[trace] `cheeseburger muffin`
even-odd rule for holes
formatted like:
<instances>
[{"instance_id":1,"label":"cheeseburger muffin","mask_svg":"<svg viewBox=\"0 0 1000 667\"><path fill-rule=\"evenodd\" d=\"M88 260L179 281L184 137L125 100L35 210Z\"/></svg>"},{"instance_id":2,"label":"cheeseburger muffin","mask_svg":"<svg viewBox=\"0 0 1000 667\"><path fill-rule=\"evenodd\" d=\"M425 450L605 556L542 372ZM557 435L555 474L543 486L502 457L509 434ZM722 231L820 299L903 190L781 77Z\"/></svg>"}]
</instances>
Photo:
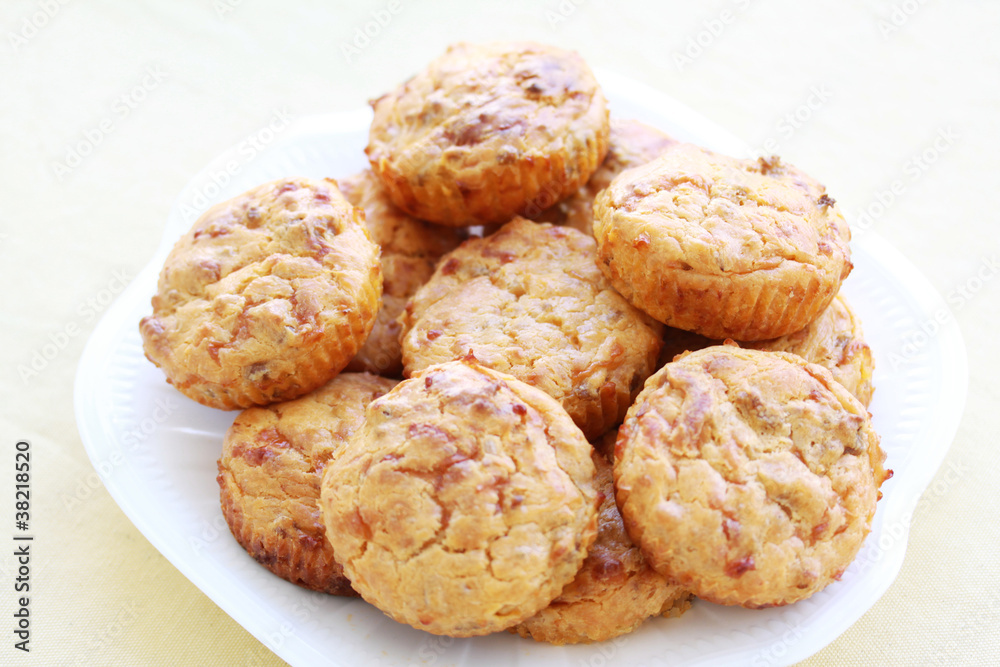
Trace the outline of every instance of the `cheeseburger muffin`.
<instances>
[{"instance_id":1,"label":"cheeseburger muffin","mask_svg":"<svg viewBox=\"0 0 1000 667\"><path fill-rule=\"evenodd\" d=\"M595 265L595 241L572 228L551 226L516 218L490 237L468 241L443 257L430 281L411 299L400 319L403 326L402 349L405 371L408 375L435 364L472 355L482 365L508 373L556 398L588 437L596 438L620 421L648 375L653 372L660 346L661 326L621 297Z\"/></svg>"},{"instance_id":2,"label":"cheeseburger muffin","mask_svg":"<svg viewBox=\"0 0 1000 667\"><path fill-rule=\"evenodd\" d=\"M686 143L669 149L653 161L620 174L595 200L594 227L600 266L618 290L634 304L667 325L719 339L762 340L786 335L807 326L831 301L850 271L849 227L822 186L803 173L775 158L752 161L726 157Z\"/></svg>"},{"instance_id":3,"label":"cheeseburger muffin","mask_svg":"<svg viewBox=\"0 0 1000 667\"><path fill-rule=\"evenodd\" d=\"M453 226L502 223L530 207L547 208L584 184L598 166L606 153L609 129L607 104L593 75L579 54L531 42L499 42L484 44L456 43L418 74L373 102L374 116L366 152L374 171L379 175L396 205L415 217Z\"/></svg>"},{"instance_id":4,"label":"cheeseburger muffin","mask_svg":"<svg viewBox=\"0 0 1000 667\"><path fill-rule=\"evenodd\" d=\"M614 472L617 500L629 533L656 570L707 601L753 608L788 604L814 594L839 577L854 558L870 528L882 482L891 474L883 468L884 455L864 407L823 368L792 354L743 349L729 345L711 347L682 356L650 378L622 425L615 450Z\"/></svg>"},{"instance_id":5,"label":"cheeseburger muffin","mask_svg":"<svg viewBox=\"0 0 1000 667\"><path fill-rule=\"evenodd\" d=\"M387 392L395 385L395 381L366 374L343 373L320 388L296 400L246 410L239 415L226 433L222 455L218 462L218 476L223 514L234 536L247 553L275 574L302 587L336 595L356 595L334 558L333 549L328 543L319 509L320 483L325 466L345 445L348 437L363 423L365 409L372 400Z\"/></svg>"},{"instance_id":6,"label":"cheeseburger muffin","mask_svg":"<svg viewBox=\"0 0 1000 667\"><path fill-rule=\"evenodd\" d=\"M320 386L337 374L354 356L372 328L378 309L382 286L378 246L373 243L363 225L363 216L342 197L335 181L286 178L260 186L209 209L177 243L165 261L152 302L153 313L141 320L140 327L146 357L165 372L168 381L189 397L208 406L225 409L242 408L295 398Z\"/></svg>"},{"instance_id":7,"label":"cheeseburger muffin","mask_svg":"<svg viewBox=\"0 0 1000 667\"><path fill-rule=\"evenodd\" d=\"M536 220L571 226L588 235L593 235L593 206L595 198L600 191L606 188L615 177L624 170L647 163L678 142L661 131L635 120L611 119L610 125L609 146L605 159L584 186L558 204L535 215L535 211L527 211L526 216Z\"/></svg>"},{"instance_id":8,"label":"cheeseburger muffin","mask_svg":"<svg viewBox=\"0 0 1000 667\"><path fill-rule=\"evenodd\" d=\"M327 466L322 485L323 515L336 558L359 594L395 620L432 633L460 637L492 633L519 623L548 605L576 575L596 534L596 506L598 499L590 445L558 404L542 392L507 375L463 362L452 362L424 370L369 405L364 425L355 432L346 449Z\"/></svg>"},{"instance_id":9,"label":"cheeseburger muffin","mask_svg":"<svg viewBox=\"0 0 1000 667\"><path fill-rule=\"evenodd\" d=\"M381 307L371 333L358 353L348 365L346 371L365 371L389 377L401 377L402 365L399 341L400 327L396 320L408 300L432 275L435 263L441 255L457 246L460 240L458 231L414 219L392 204L379 180L370 170L366 169L348 178L338 180L340 190L351 204L364 210L366 226L374 242L380 246L383 287Z\"/></svg>"},{"instance_id":10,"label":"cheeseburger muffin","mask_svg":"<svg viewBox=\"0 0 1000 667\"><path fill-rule=\"evenodd\" d=\"M611 463L595 449L593 459L597 473L597 485L603 496L598 511L598 535L576 577L547 608L512 629L522 636L558 645L572 643L603 641L631 632L653 615L678 616L690 607L690 594L668 581L649 567L641 553L628 536L615 502ZM610 437L612 447L617 433L611 432Z\"/></svg>"}]
</instances>

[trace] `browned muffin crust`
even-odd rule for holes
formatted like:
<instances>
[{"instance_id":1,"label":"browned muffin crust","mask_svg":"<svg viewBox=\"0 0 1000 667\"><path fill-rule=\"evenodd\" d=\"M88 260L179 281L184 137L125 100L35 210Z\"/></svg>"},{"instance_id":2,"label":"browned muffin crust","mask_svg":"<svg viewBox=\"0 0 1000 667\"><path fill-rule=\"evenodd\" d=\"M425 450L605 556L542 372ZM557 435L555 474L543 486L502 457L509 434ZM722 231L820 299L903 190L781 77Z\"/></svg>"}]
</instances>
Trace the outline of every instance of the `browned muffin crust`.
<instances>
[{"instance_id":1,"label":"browned muffin crust","mask_svg":"<svg viewBox=\"0 0 1000 667\"><path fill-rule=\"evenodd\" d=\"M586 63L576 53L530 42L496 42L484 44L457 43L402 85L373 102L374 114L366 153L374 171L381 177L394 203L415 217L453 226L502 223L531 206L549 206L584 184L606 154L609 127L606 101Z\"/></svg>"},{"instance_id":2,"label":"browned muffin crust","mask_svg":"<svg viewBox=\"0 0 1000 667\"><path fill-rule=\"evenodd\" d=\"M458 361L428 368L370 404L364 425L354 434L344 452L326 467L321 497L328 538L352 585L363 597L396 620L438 635L473 636L502 630L529 617L551 602L579 569L596 534L597 493L590 445L558 404L546 394L510 376Z\"/></svg>"},{"instance_id":3,"label":"browned muffin crust","mask_svg":"<svg viewBox=\"0 0 1000 667\"><path fill-rule=\"evenodd\" d=\"M716 339L761 340L787 335L806 326L828 305L851 270L848 225L822 186L799 170L775 158L752 161L723 156L690 144L677 144L649 163L621 173L594 201L594 227L600 266L623 296L665 324Z\"/></svg>"},{"instance_id":4,"label":"browned muffin crust","mask_svg":"<svg viewBox=\"0 0 1000 667\"><path fill-rule=\"evenodd\" d=\"M881 484L890 473L883 469L884 455L864 407L822 367L789 353L749 350L727 345L711 347L679 357L650 378L621 428L615 450L615 483L617 500L630 536L638 543L652 567L702 598L722 604L761 607L788 604L812 595L839 577L855 556L869 530Z\"/></svg>"},{"instance_id":5,"label":"browned muffin crust","mask_svg":"<svg viewBox=\"0 0 1000 667\"><path fill-rule=\"evenodd\" d=\"M653 372L660 345L661 326L625 300L614 290L595 264L595 241L572 228L550 226L516 218L490 237L468 241L442 258L431 280L411 299L400 319L403 326L402 347L406 375L428 366L473 354L479 364L511 374L557 398L588 437L597 437L619 422L647 376Z\"/></svg>"},{"instance_id":6,"label":"browned muffin crust","mask_svg":"<svg viewBox=\"0 0 1000 667\"><path fill-rule=\"evenodd\" d=\"M152 302L153 314L142 319L140 327L145 355L165 372L168 381L189 397L208 406L225 409L243 408L298 397L327 382L352 359L373 326L383 285L376 246L362 225L362 213L346 202L332 179L285 178L259 186L208 210L176 244L164 264Z\"/></svg>"},{"instance_id":7,"label":"browned muffin crust","mask_svg":"<svg viewBox=\"0 0 1000 667\"><path fill-rule=\"evenodd\" d=\"M387 392L395 385L396 381L365 374L343 373L318 389L296 400L247 410L238 415L226 434L217 477L223 514L234 536L247 553L275 574L302 587L335 595L357 596L336 560L326 537L319 506L321 476L329 460L343 448L348 438L363 422L365 409L372 400Z\"/></svg>"}]
</instances>

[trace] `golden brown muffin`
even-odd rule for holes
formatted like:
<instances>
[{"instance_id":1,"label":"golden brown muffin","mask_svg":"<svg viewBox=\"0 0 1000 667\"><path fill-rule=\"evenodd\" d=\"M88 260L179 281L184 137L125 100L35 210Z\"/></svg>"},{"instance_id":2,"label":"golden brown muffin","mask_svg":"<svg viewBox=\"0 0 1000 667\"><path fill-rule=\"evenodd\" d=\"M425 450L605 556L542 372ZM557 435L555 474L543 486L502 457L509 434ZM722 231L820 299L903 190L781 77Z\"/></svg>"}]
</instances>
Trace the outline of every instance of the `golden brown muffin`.
<instances>
[{"instance_id":1,"label":"golden brown muffin","mask_svg":"<svg viewBox=\"0 0 1000 667\"><path fill-rule=\"evenodd\" d=\"M737 343L742 347L764 350L789 352L801 356L807 361L821 365L830 370L834 378L844 386L867 407L871 401L873 391L872 380L874 361L870 348L864 339L860 320L850 307L845 297L839 294L820 315L800 331L771 340ZM669 329L664 337L664 346L660 356L660 365L665 364L684 351L692 351L722 343L683 330Z\"/></svg>"},{"instance_id":2,"label":"golden brown muffin","mask_svg":"<svg viewBox=\"0 0 1000 667\"><path fill-rule=\"evenodd\" d=\"M810 596L838 578L854 558L870 528L881 484L890 473L883 469L884 455L865 409L825 368L788 353L752 350L726 345L711 347L679 357L650 378L622 425L615 450L614 474L617 500L629 533L654 568L703 599L723 604L762 607L788 604Z\"/></svg>"},{"instance_id":3,"label":"golden brown muffin","mask_svg":"<svg viewBox=\"0 0 1000 667\"><path fill-rule=\"evenodd\" d=\"M226 434L222 455L218 462L218 476L223 514L234 536L247 553L275 574L302 587L336 595L356 595L334 558L333 550L326 539L319 503L321 477L327 463L345 446L347 439L363 422L365 409L370 402L390 390L397 381L366 374L344 373L307 395L295 400L247 410L239 414Z\"/></svg>"},{"instance_id":4,"label":"golden brown muffin","mask_svg":"<svg viewBox=\"0 0 1000 667\"><path fill-rule=\"evenodd\" d=\"M402 363L399 341L400 329L397 319L408 300L432 275L435 263L440 256L457 246L461 239L458 230L446 228L412 218L392 204L380 181L369 168L338 182L340 190L351 204L364 210L366 226L374 242L380 246L383 281L382 303L374 326L364 345L347 367L348 371L369 372L389 377L401 377Z\"/></svg>"},{"instance_id":5,"label":"golden brown muffin","mask_svg":"<svg viewBox=\"0 0 1000 667\"><path fill-rule=\"evenodd\" d=\"M573 643L604 641L633 631L649 617L658 615L679 616L690 607L690 594L650 568L641 553L628 536L615 502L611 463L597 450L592 455L597 472L597 486L603 496L598 511L598 535L576 577L549 606L512 629L522 636L558 645ZM612 447L616 433L611 432Z\"/></svg>"},{"instance_id":6,"label":"golden brown muffin","mask_svg":"<svg viewBox=\"0 0 1000 667\"><path fill-rule=\"evenodd\" d=\"M418 218L453 226L502 223L529 207L546 208L571 193L588 180L606 154L609 128L607 103L591 71L577 53L529 42L496 42L484 44L456 43L418 74L373 102L374 114L366 154L396 205Z\"/></svg>"},{"instance_id":7,"label":"golden brown muffin","mask_svg":"<svg viewBox=\"0 0 1000 667\"><path fill-rule=\"evenodd\" d=\"M764 350L790 352L829 369L836 380L845 387L866 407L870 405L873 392L872 380L874 361L871 350L864 338L860 320L843 295L838 295L820 315L802 330L776 339L765 341L742 343L741 346Z\"/></svg>"},{"instance_id":8,"label":"golden brown muffin","mask_svg":"<svg viewBox=\"0 0 1000 667\"><path fill-rule=\"evenodd\" d=\"M432 633L459 637L488 634L519 623L550 603L577 573L595 536L597 501L591 447L557 402L540 391L507 375L464 362L452 362L421 371L369 405L365 423L352 437L343 453L326 467L321 497L328 538L349 579L361 596L398 621Z\"/></svg>"},{"instance_id":9,"label":"golden brown muffin","mask_svg":"<svg viewBox=\"0 0 1000 667\"><path fill-rule=\"evenodd\" d=\"M488 238L468 241L443 257L430 281L411 299L400 319L403 326L402 349L406 375L432 365L473 355L479 364L516 376L557 399L589 438L597 437L620 422L646 377L653 372L660 346L661 326L622 298L595 265L595 241L572 228L551 226L517 218Z\"/></svg>"},{"instance_id":10,"label":"golden brown muffin","mask_svg":"<svg viewBox=\"0 0 1000 667\"><path fill-rule=\"evenodd\" d=\"M346 202L332 179L285 178L259 186L209 209L176 244L164 263L152 302L153 314L142 319L140 327L146 357L165 372L168 381L190 398L209 406L224 409L242 408L296 398L326 383L350 361L370 332L378 310L382 286L378 246L373 243L363 225L362 213Z\"/></svg>"},{"instance_id":11,"label":"golden brown muffin","mask_svg":"<svg viewBox=\"0 0 1000 667\"><path fill-rule=\"evenodd\" d=\"M594 201L594 229L600 265L617 289L634 304L667 325L719 339L762 340L782 336L803 328L826 308L851 270L848 226L821 184L777 158L750 161L720 155L689 144L679 144L649 163L621 173Z\"/></svg>"},{"instance_id":12,"label":"golden brown muffin","mask_svg":"<svg viewBox=\"0 0 1000 667\"><path fill-rule=\"evenodd\" d=\"M593 204L598 193L607 187L616 176L624 170L644 164L655 158L677 141L659 130L635 120L612 119L610 123L609 146L605 159L584 186L555 206L543 211L528 210L525 216L535 220L570 226L588 235L593 235Z\"/></svg>"}]
</instances>

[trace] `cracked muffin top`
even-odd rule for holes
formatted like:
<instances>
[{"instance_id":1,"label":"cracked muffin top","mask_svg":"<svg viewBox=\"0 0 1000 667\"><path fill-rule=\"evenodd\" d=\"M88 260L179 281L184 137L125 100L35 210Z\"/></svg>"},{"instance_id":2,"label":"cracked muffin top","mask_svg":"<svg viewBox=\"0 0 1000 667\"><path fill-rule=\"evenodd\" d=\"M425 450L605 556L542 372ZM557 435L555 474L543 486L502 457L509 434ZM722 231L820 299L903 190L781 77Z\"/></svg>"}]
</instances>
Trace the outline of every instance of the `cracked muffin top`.
<instances>
[{"instance_id":1,"label":"cracked muffin top","mask_svg":"<svg viewBox=\"0 0 1000 667\"><path fill-rule=\"evenodd\" d=\"M623 172L596 198L594 226L600 266L626 298L667 325L719 339L760 340L785 335L802 328L828 305L851 270L848 226L821 184L777 158L740 161L690 144L678 144L647 164Z\"/></svg>"},{"instance_id":2,"label":"cracked muffin top","mask_svg":"<svg viewBox=\"0 0 1000 667\"><path fill-rule=\"evenodd\" d=\"M345 200L332 179L285 178L259 186L209 209L176 244L164 263L152 302L153 314L140 321L145 356L164 371L169 382L188 396L204 404L223 409L243 408L298 397L327 382L353 358L374 324L382 288L378 246L372 242L363 225L362 213Z\"/></svg>"},{"instance_id":3,"label":"cracked muffin top","mask_svg":"<svg viewBox=\"0 0 1000 667\"><path fill-rule=\"evenodd\" d=\"M883 468L884 455L865 408L823 368L787 353L743 349L723 344L683 355L651 377L626 418L616 443L614 470L617 500L629 532L655 569L704 599L723 604L762 607L787 604L810 596L838 578L854 558L870 528L882 482L891 474Z\"/></svg>"},{"instance_id":4,"label":"cracked muffin top","mask_svg":"<svg viewBox=\"0 0 1000 667\"><path fill-rule=\"evenodd\" d=\"M400 319L403 326L402 346L405 372L411 374L427 366L473 355L479 364L511 374L556 398L589 438L595 438L619 423L646 378L653 372L660 347L661 326L622 298L595 265L595 241L576 230L516 218L490 237L468 241L442 258L433 276L410 301Z\"/></svg>"},{"instance_id":5,"label":"cracked muffin top","mask_svg":"<svg viewBox=\"0 0 1000 667\"><path fill-rule=\"evenodd\" d=\"M337 558L358 594L395 619L435 634L473 636L502 630L531 616L550 603L577 573L595 536L597 493L590 445L555 400L513 377L460 360L426 369L368 405L365 424L352 436L346 449L328 465L322 484L322 504L327 533Z\"/></svg>"},{"instance_id":6,"label":"cracked muffin top","mask_svg":"<svg viewBox=\"0 0 1000 667\"><path fill-rule=\"evenodd\" d=\"M389 391L397 381L366 374L344 373L299 399L246 410L238 415L227 432L218 465L218 478L222 511L233 534L252 557L277 575L306 588L336 595L356 595L335 559L332 548L327 541L319 506L321 477L326 465L346 444L348 437L363 423L365 409L371 401Z\"/></svg>"},{"instance_id":7,"label":"cracked muffin top","mask_svg":"<svg viewBox=\"0 0 1000 667\"><path fill-rule=\"evenodd\" d=\"M605 156L609 128L607 103L590 70L577 53L529 42L496 42L483 44L457 43L418 74L373 102L374 114L366 155L396 204L416 217L451 226L502 223L538 201L555 202L577 189L590 177Z\"/></svg>"}]
</instances>

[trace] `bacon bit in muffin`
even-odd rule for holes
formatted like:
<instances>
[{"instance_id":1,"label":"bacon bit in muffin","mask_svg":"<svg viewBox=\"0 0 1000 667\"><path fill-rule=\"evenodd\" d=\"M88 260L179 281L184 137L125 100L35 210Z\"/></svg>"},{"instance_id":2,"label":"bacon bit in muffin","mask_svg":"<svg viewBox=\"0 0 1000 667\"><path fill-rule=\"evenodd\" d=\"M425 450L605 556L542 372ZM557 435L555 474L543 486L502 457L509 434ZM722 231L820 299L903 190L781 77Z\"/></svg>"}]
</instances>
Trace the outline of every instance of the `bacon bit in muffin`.
<instances>
[{"instance_id":1,"label":"bacon bit in muffin","mask_svg":"<svg viewBox=\"0 0 1000 667\"><path fill-rule=\"evenodd\" d=\"M744 574L744 573L755 569L755 564L752 556L748 556L740 560L729 563L726 568L726 573L733 578L737 578Z\"/></svg>"},{"instance_id":2,"label":"bacon bit in muffin","mask_svg":"<svg viewBox=\"0 0 1000 667\"><path fill-rule=\"evenodd\" d=\"M778 169L780 166L780 157L775 155L768 158L760 157L759 160L760 170L761 174L766 175L771 171Z\"/></svg>"}]
</instances>

